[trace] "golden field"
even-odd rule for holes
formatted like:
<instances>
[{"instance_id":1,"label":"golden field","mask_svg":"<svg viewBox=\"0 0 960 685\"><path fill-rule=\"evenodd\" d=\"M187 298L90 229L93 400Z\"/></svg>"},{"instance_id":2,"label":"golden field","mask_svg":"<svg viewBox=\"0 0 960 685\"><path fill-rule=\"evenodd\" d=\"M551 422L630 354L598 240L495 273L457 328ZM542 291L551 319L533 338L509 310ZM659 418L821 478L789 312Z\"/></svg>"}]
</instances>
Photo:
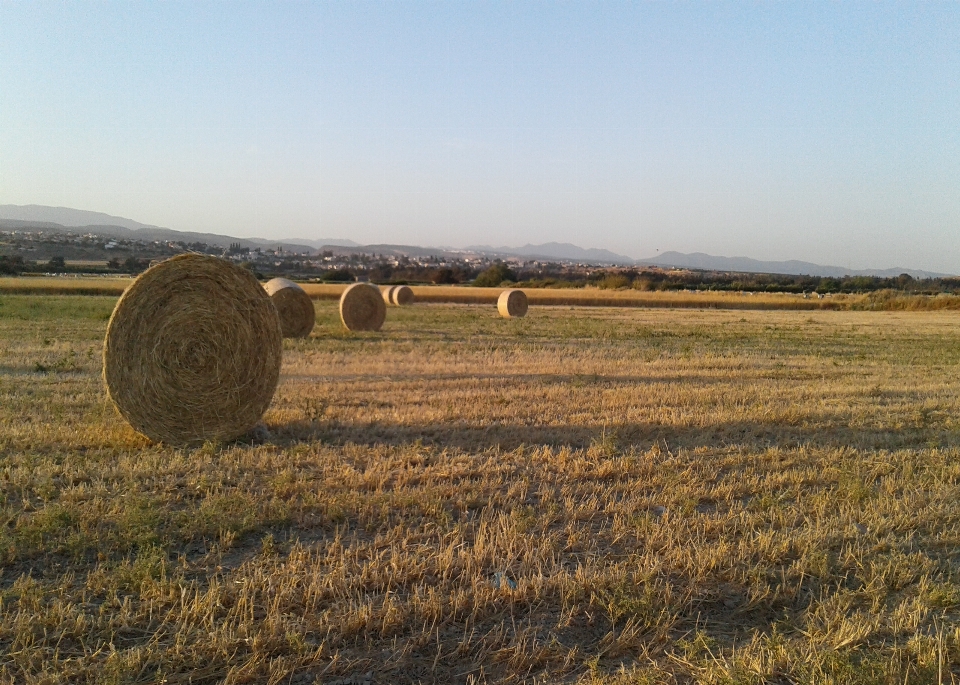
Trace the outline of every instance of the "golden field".
<instances>
[{"instance_id":1,"label":"golden field","mask_svg":"<svg viewBox=\"0 0 960 685\"><path fill-rule=\"evenodd\" d=\"M116 297L0 294L0 681L33 683L689 683L952 683L960 674L960 318L955 312L756 311L752 310L540 306L530 290L532 308L524 320L500 320L493 305L427 304L391 309L381 333L346 333L338 322L335 301L317 300L318 324L309 340L287 341L281 383L265 421L269 434L247 442L179 450L149 443L125 425L107 400L100 376L101 340Z\"/></svg>"},{"instance_id":2,"label":"golden field","mask_svg":"<svg viewBox=\"0 0 960 685\"><path fill-rule=\"evenodd\" d=\"M578 288L522 288L533 306L571 306L767 310L935 311L942 310L960 310L960 295L925 295L886 291L863 294L838 294L817 298L816 293L806 297L800 294L772 292L680 291L645 291L629 289L609 290L592 287ZM79 276L31 276L27 277L0 277L0 294L41 295L90 295L119 296L134 279L124 276L99 277ZM504 287L486 288L466 286L411 285L417 302L426 303L495 304ZM338 300L349 283L301 283L303 288L313 300Z\"/></svg>"}]
</instances>

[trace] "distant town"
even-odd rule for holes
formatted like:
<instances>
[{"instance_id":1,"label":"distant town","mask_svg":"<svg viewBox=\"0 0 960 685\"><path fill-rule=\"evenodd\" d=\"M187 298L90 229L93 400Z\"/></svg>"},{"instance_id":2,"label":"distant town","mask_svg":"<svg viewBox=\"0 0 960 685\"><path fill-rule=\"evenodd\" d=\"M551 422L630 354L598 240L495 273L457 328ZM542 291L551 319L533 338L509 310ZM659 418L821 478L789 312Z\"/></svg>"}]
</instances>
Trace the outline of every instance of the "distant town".
<instances>
[{"instance_id":1,"label":"distant town","mask_svg":"<svg viewBox=\"0 0 960 685\"><path fill-rule=\"evenodd\" d=\"M364 251L359 248L333 246L316 250L289 250L280 245L274 248L248 247L238 242L225 246L196 242L120 238L89 232L52 232L29 230L0 230L0 273L125 274L134 275L146 269L153 262L186 252L200 253L219 256L249 268L262 278L281 276L310 281L353 281L442 283L447 284L468 283L495 264L507 263L512 275L526 279L558 278L574 280L597 271L599 267L582 264L515 259L496 260L480 256L440 254L388 254Z\"/></svg>"},{"instance_id":2,"label":"distant town","mask_svg":"<svg viewBox=\"0 0 960 685\"><path fill-rule=\"evenodd\" d=\"M137 275L153 263L188 251L219 256L248 268L260 279L282 276L303 281L324 282L426 283L496 286L505 282L527 287L595 287L609 289L668 290L711 290L824 294L867 292L887 289L921 294L960 293L960 278L914 278L906 273L895 277L858 276L830 277L772 274L759 274L646 266L615 266L568 260L551 261L513 257L503 258L439 250L432 252L419 248L406 255L395 248L379 252L362 247L327 246L317 249L292 250L277 244L276 248L243 246L240 241L225 246L174 240L154 240L112 236L82 229L76 231L0 230L0 275Z\"/></svg>"}]
</instances>

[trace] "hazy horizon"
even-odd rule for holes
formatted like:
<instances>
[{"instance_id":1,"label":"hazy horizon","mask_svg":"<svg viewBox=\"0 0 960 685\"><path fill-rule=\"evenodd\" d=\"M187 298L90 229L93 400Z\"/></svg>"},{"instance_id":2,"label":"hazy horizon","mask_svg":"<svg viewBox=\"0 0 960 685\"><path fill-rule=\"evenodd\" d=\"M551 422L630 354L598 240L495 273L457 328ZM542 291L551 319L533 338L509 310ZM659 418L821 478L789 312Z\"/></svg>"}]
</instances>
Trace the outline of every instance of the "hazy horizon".
<instances>
[{"instance_id":1,"label":"hazy horizon","mask_svg":"<svg viewBox=\"0 0 960 685\"><path fill-rule=\"evenodd\" d=\"M898 267L960 273L960 93L960 5L813 4L380 4L0 4L0 204L63 206L100 212L178 230L268 238L342 238L362 243L517 246L559 241L644 259L670 250L774 261L797 260L856 269Z\"/></svg>"}]
</instances>

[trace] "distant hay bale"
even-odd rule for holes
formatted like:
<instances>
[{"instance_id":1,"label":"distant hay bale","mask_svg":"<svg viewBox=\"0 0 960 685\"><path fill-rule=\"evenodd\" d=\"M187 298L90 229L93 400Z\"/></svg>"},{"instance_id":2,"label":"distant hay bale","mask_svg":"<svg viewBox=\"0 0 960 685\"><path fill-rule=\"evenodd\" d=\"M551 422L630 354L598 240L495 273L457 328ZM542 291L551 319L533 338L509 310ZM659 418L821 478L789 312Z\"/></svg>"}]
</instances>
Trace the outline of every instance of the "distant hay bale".
<instances>
[{"instance_id":1,"label":"distant hay bale","mask_svg":"<svg viewBox=\"0 0 960 685\"><path fill-rule=\"evenodd\" d=\"M312 300L298 284L283 278L275 278L265 283L264 288L277 310L279 315L283 337L288 338L301 338L308 337L315 324L315 310Z\"/></svg>"},{"instance_id":2,"label":"distant hay bale","mask_svg":"<svg viewBox=\"0 0 960 685\"><path fill-rule=\"evenodd\" d=\"M180 445L232 440L252 430L271 402L279 378L282 344L280 320L275 306L250 271L219 258L186 253L164 261L141 274L122 294L110 319L105 339L103 374L111 400L132 427L154 441Z\"/></svg>"},{"instance_id":3,"label":"distant hay bale","mask_svg":"<svg viewBox=\"0 0 960 685\"><path fill-rule=\"evenodd\" d=\"M392 293L396 290L397 286L385 286L381 288L381 293L385 304L389 305L393 304L392 299Z\"/></svg>"},{"instance_id":4,"label":"distant hay bale","mask_svg":"<svg viewBox=\"0 0 960 685\"><path fill-rule=\"evenodd\" d=\"M405 285L401 285L394 288L391 293L391 303L397 306L405 306L413 303L415 297L411 288Z\"/></svg>"},{"instance_id":5,"label":"distant hay bale","mask_svg":"<svg viewBox=\"0 0 960 685\"><path fill-rule=\"evenodd\" d=\"M522 290L514 289L507 289L502 292L498 299L498 310L502 317L507 318L518 318L526 315L528 308L527 298L525 294Z\"/></svg>"},{"instance_id":6,"label":"distant hay bale","mask_svg":"<svg viewBox=\"0 0 960 685\"><path fill-rule=\"evenodd\" d=\"M386 316L386 305L380 291L376 286L366 283L355 283L344 290L340 300L340 314L342 322L347 329L353 331L378 331L382 326Z\"/></svg>"}]
</instances>

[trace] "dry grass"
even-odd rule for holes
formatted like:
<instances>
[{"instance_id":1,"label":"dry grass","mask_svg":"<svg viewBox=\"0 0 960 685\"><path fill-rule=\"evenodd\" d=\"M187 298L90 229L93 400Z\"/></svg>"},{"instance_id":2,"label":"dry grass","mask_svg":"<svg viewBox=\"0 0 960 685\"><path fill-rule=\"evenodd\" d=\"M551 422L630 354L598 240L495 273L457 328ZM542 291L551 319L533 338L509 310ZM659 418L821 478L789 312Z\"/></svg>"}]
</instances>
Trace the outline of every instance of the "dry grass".
<instances>
[{"instance_id":1,"label":"dry grass","mask_svg":"<svg viewBox=\"0 0 960 685\"><path fill-rule=\"evenodd\" d=\"M0 553L0 679L37 683L333 682L856 683L951 682L960 671L960 381L960 319L952 313L762 312L539 308L522 320L503 321L493 308L438 305L398 309L379 334L342 331L334 303L321 302L312 338L286 341L283 377L267 421L272 436L265 442L176 450L147 446L110 409L98 378L99 345L113 298L0 297Z\"/></svg>"},{"instance_id":2,"label":"dry grass","mask_svg":"<svg viewBox=\"0 0 960 685\"><path fill-rule=\"evenodd\" d=\"M523 288L530 305L677 308L821 310L849 309L867 301L866 296L839 296L820 299L806 299L799 295L776 293L762 293L662 291L649 292L633 290L610 291L593 288L575 289ZM417 303L448 303L497 305L498 299L505 288L482 288L466 286L413 286L411 289ZM302 284L303 289L313 298L319 300L338 299L346 286L342 284Z\"/></svg>"},{"instance_id":3,"label":"dry grass","mask_svg":"<svg viewBox=\"0 0 960 685\"><path fill-rule=\"evenodd\" d=\"M530 306L567 306L720 309L749 310L830 311L929 311L960 310L960 296L952 295L925 296L883 291L862 295L833 295L820 298L787 293L763 293L741 292L605 290L594 288L572 289L524 288ZM412 290L417 303L447 303L497 305L498 297L505 288L478 288L466 286L412 286ZM341 284L301 284L305 291L315 300L338 300L347 285ZM4 286L0 278L0 292Z\"/></svg>"},{"instance_id":4,"label":"dry grass","mask_svg":"<svg viewBox=\"0 0 960 685\"><path fill-rule=\"evenodd\" d=\"M75 277L71 276L53 277L0 277L0 294L72 295L92 295L119 296L134 279L127 277Z\"/></svg>"},{"instance_id":5,"label":"dry grass","mask_svg":"<svg viewBox=\"0 0 960 685\"><path fill-rule=\"evenodd\" d=\"M960 310L960 296L943 294L936 296L914 295L885 290L863 295L836 295L819 298L786 293L763 293L741 292L605 290L594 288L572 289L532 288L524 290L531 305L669 308L693 308L767 310L924 311ZM131 280L127 278L21 277L2 277L0 281L0 294L39 294L120 295ZM476 288L468 286L412 286L415 302L432 303L486 304L495 306L503 288ZM313 300L338 300L349 284L317 283L299 283Z\"/></svg>"}]
</instances>

